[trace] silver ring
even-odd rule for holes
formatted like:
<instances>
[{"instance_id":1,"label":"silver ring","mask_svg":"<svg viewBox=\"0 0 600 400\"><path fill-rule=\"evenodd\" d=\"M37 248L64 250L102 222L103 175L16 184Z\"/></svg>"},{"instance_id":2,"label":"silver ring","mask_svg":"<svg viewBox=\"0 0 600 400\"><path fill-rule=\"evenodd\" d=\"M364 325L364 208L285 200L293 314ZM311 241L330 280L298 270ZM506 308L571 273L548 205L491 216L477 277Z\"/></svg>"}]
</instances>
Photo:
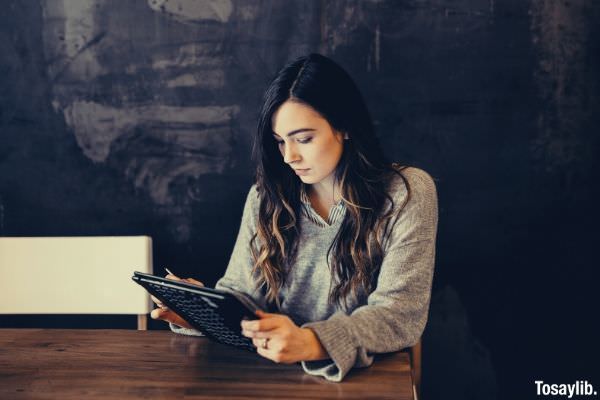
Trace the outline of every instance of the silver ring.
<instances>
[{"instance_id":1,"label":"silver ring","mask_svg":"<svg viewBox=\"0 0 600 400\"><path fill-rule=\"evenodd\" d=\"M262 349L268 349L268 344L269 338L264 338L261 345Z\"/></svg>"}]
</instances>

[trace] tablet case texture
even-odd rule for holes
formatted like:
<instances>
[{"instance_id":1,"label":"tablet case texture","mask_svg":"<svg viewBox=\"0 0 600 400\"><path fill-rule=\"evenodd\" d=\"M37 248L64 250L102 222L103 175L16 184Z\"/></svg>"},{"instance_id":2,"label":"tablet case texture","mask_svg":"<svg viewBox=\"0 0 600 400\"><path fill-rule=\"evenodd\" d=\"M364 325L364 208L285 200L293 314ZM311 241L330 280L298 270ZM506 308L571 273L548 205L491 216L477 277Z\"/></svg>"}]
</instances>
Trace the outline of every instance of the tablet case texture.
<instances>
[{"instance_id":1,"label":"tablet case texture","mask_svg":"<svg viewBox=\"0 0 600 400\"><path fill-rule=\"evenodd\" d=\"M202 288L190 288L189 284L172 281L167 282L162 278L136 272L132 279L144 287L152 294L196 328L210 338L219 342L254 352L257 351L251 340L241 334L241 328L240 323L242 319L256 319L254 312L249 309L250 300L246 298L240 299L233 294L212 289L208 293L202 293Z\"/></svg>"}]
</instances>

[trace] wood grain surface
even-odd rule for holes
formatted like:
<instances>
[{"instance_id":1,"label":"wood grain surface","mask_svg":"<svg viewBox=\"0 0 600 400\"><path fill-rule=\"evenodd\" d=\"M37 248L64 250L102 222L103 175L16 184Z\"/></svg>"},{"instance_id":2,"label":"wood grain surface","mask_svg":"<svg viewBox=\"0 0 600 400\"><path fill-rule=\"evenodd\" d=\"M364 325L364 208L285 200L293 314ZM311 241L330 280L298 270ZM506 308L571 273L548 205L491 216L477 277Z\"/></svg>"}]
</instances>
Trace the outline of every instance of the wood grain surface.
<instances>
[{"instance_id":1,"label":"wood grain surface","mask_svg":"<svg viewBox=\"0 0 600 400\"><path fill-rule=\"evenodd\" d=\"M211 399L216 398L239 399L327 399L338 398L361 399L412 399L412 385L408 353L395 353L378 356L373 366L365 369L355 369L340 383L333 383L304 373L299 364L279 365L252 353L212 342L205 338L188 337L164 331L25 329L0 329L0 399Z\"/></svg>"}]
</instances>

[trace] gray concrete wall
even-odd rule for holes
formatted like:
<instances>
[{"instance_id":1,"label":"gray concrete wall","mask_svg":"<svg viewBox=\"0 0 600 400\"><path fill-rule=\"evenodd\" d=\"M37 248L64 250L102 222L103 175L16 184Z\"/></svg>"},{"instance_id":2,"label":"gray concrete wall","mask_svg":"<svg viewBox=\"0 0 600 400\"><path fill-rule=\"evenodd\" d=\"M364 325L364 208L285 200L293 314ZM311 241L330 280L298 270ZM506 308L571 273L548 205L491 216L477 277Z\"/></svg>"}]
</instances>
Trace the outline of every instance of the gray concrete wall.
<instances>
[{"instance_id":1,"label":"gray concrete wall","mask_svg":"<svg viewBox=\"0 0 600 400\"><path fill-rule=\"evenodd\" d=\"M347 68L364 92L386 152L394 160L424 168L437 179L440 203L438 255L430 321L424 339L424 393L426 398L526 398L535 391L534 377L565 384L592 376L587 339L594 337L589 314L593 288L594 248L597 243L598 160L600 41L600 3L595 1L492 0L324 1L176 0L6 0L0 8L0 235L105 235L150 234L155 240L155 263L213 284L223 272L238 229L244 197L252 180L250 146L262 93L271 77L286 61L313 50L330 56ZM4 327L15 321L3 317Z\"/></svg>"}]
</instances>

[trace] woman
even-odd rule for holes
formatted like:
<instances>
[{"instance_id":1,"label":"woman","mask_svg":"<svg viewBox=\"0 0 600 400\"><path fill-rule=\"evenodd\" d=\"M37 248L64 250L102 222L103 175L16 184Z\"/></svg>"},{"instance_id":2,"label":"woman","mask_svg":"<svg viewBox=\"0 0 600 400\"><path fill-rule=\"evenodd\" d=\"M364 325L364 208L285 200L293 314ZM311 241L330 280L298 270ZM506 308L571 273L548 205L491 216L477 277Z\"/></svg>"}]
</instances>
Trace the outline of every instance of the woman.
<instances>
[{"instance_id":1,"label":"woman","mask_svg":"<svg viewBox=\"0 0 600 400\"><path fill-rule=\"evenodd\" d=\"M351 368L371 365L375 353L396 351L414 344L419 340L427 319L433 271L437 222L437 201L434 183L424 171L414 168L401 168L387 163L376 140L370 116L356 85L342 68L324 56L311 54L287 65L279 72L266 91L255 140L254 155L257 162L256 184L251 188L246 201L239 234L226 273L216 284L216 289L240 291L252 297L265 311L257 310L258 320L241 322L242 333L253 340L259 354L276 362L290 363L301 362L305 372L340 382ZM170 321L173 331L197 335L184 320L167 309L155 309L151 317Z\"/></svg>"}]
</instances>

